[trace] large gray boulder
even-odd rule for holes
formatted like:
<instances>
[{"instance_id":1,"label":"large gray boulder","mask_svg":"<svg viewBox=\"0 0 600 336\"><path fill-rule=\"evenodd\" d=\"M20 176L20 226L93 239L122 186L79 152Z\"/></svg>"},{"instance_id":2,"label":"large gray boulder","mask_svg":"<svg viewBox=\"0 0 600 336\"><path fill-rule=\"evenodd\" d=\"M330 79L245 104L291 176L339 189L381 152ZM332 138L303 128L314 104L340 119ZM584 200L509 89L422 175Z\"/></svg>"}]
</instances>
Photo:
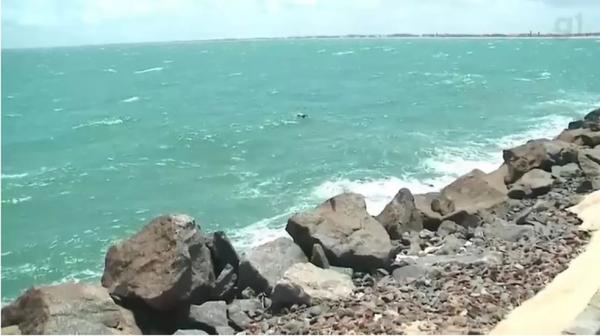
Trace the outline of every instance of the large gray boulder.
<instances>
[{"instance_id":1,"label":"large gray boulder","mask_svg":"<svg viewBox=\"0 0 600 336\"><path fill-rule=\"evenodd\" d=\"M102 285L108 289L111 294L125 300L141 300L154 309L161 311L169 311L191 303L200 303L208 299L215 279L210 251L206 245L206 241L192 217L185 215L169 215L159 217L153 220L137 234L130 238L110 247L106 256L104 273L102 277Z\"/></svg>"},{"instance_id":2,"label":"large gray boulder","mask_svg":"<svg viewBox=\"0 0 600 336\"><path fill-rule=\"evenodd\" d=\"M292 240L282 237L251 249L242 257L239 270L238 288L242 290L249 287L258 292L270 293L275 283L281 279L285 271L294 264L300 262L307 262L307 257L303 252Z\"/></svg>"},{"instance_id":3,"label":"large gray boulder","mask_svg":"<svg viewBox=\"0 0 600 336\"><path fill-rule=\"evenodd\" d=\"M23 334L142 334L136 324L133 313L117 305L110 296L106 289L99 286L79 283L66 283L59 285L29 289L15 301L2 309L2 327L17 325Z\"/></svg>"},{"instance_id":4,"label":"large gray boulder","mask_svg":"<svg viewBox=\"0 0 600 336\"><path fill-rule=\"evenodd\" d=\"M390 252L392 247L389 235L380 223L367 212L364 196L353 193L344 193L328 200L313 210L297 214L289 219L286 230L307 255L310 255L314 243L321 243L331 265L336 266L348 267L358 270L372 270L388 266Z\"/></svg>"},{"instance_id":5,"label":"large gray boulder","mask_svg":"<svg viewBox=\"0 0 600 336\"><path fill-rule=\"evenodd\" d=\"M415 201L413 196L409 189L402 188L395 196L385 207L379 215L374 218L382 224L392 239L399 239L402 237L402 233L408 231L419 231L423 229L423 223L421 215L415 206Z\"/></svg>"},{"instance_id":6,"label":"large gray boulder","mask_svg":"<svg viewBox=\"0 0 600 336\"><path fill-rule=\"evenodd\" d=\"M328 269L322 269L310 263L298 263L289 268L285 273L283 277L275 286L271 295L272 304L275 309L296 304L305 304L309 305L315 302L327 300L340 300L349 297L352 293L354 289L354 285L350 276Z\"/></svg>"},{"instance_id":7,"label":"large gray boulder","mask_svg":"<svg viewBox=\"0 0 600 336\"><path fill-rule=\"evenodd\" d=\"M509 191L509 197L514 199L533 198L544 194L551 190L554 180L551 174L541 169L533 169L525 174L515 183L511 187Z\"/></svg>"},{"instance_id":8,"label":"large gray boulder","mask_svg":"<svg viewBox=\"0 0 600 336\"><path fill-rule=\"evenodd\" d=\"M579 164L587 180L591 185L593 190L600 189L600 148L595 148L593 149L586 149L580 150L578 160L579 158Z\"/></svg>"},{"instance_id":9,"label":"large gray boulder","mask_svg":"<svg viewBox=\"0 0 600 336\"><path fill-rule=\"evenodd\" d=\"M532 140L523 145L510 149L504 150L503 155L504 161L508 168L508 172L505 182L508 184L513 183L526 173L534 169L538 168L549 172L553 165L564 165L573 162L577 162L578 149L576 144L568 143L558 140L539 139Z\"/></svg>"},{"instance_id":10,"label":"large gray boulder","mask_svg":"<svg viewBox=\"0 0 600 336\"><path fill-rule=\"evenodd\" d=\"M507 199L505 191L499 190L495 184L490 181L490 176L480 170L476 169L460 177L450 184L441 190L441 197L446 199L454 204L454 212L463 211L472 214L480 210L487 209L503 202Z\"/></svg>"}]
</instances>

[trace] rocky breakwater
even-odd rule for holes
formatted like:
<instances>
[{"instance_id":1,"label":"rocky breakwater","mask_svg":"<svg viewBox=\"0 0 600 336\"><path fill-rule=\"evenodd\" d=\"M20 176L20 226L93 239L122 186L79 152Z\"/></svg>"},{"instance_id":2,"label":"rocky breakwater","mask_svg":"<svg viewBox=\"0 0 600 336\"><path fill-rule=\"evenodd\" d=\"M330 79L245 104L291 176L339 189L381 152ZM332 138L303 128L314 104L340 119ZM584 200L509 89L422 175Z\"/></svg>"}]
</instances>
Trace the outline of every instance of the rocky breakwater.
<instances>
[{"instance_id":1,"label":"rocky breakwater","mask_svg":"<svg viewBox=\"0 0 600 336\"><path fill-rule=\"evenodd\" d=\"M582 120L574 122L555 139L537 139L503 152L504 164L491 174L474 169L436 193L413 195L409 189L401 189L379 215L367 214L364 197L350 192L335 196L315 208L291 217L285 227L290 238L280 238L238 254L224 233L204 234L193 218L186 215L169 215L156 218L135 235L108 248L101 284L64 284L30 289L2 310L2 333L187 334L284 333L483 333L488 331L512 309L541 289L579 253L589 236L578 228L579 219L565 209L579 202L580 196L600 187L600 110L595 110Z\"/></svg>"}]
</instances>

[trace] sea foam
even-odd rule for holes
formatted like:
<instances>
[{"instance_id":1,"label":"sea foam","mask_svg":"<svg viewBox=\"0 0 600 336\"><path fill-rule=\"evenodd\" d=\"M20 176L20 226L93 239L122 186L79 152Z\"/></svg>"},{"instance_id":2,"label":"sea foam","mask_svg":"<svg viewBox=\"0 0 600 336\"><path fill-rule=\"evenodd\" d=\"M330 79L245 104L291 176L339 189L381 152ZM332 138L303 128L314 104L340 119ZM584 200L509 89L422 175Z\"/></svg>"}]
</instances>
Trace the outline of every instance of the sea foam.
<instances>
[{"instance_id":1,"label":"sea foam","mask_svg":"<svg viewBox=\"0 0 600 336\"><path fill-rule=\"evenodd\" d=\"M155 67L146 69L143 70L135 71L134 74L140 74L152 72L162 71L163 69L163 67Z\"/></svg>"}]
</instances>

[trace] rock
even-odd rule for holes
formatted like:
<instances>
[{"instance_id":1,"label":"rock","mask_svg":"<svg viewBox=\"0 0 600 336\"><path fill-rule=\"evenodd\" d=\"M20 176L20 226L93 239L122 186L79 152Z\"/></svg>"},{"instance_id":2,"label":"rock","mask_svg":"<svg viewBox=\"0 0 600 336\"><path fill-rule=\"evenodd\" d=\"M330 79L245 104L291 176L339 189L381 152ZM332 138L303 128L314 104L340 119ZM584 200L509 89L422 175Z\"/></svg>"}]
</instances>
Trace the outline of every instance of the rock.
<instances>
[{"instance_id":1,"label":"rock","mask_svg":"<svg viewBox=\"0 0 600 336\"><path fill-rule=\"evenodd\" d=\"M448 255L457 254L465 244L465 240L458 238L454 234L448 235L443 239L441 248L439 248L436 252L437 255Z\"/></svg>"},{"instance_id":2,"label":"rock","mask_svg":"<svg viewBox=\"0 0 600 336\"><path fill-rule=\"evenodd\" d=\"M598 108L588 113L584 118L585 121L596 122L600 122L600 108Z\"/></svg>"},{"instance_id":3,"label":"rock","mask_svg":"<svg viewBox=\"0 0 600 336\"><path fill-rule=\"evenodd\" d=\"M216 330L216 334L219 335L233 335L236 333L234 329L226 325L224 326L219 326L215 328Z\"/></svg>"},{"instance_id":4,"label":"rock","mask_svg":"<svg viewBox=\"0 0 600 336\"><path fill-rule=\"evenodd\" d=\"M0 334L3 335L22 335L22 334L18 326L19 325L11 325L13 326L2 327L0 331Z\"/></svg>"},{"instance_id":5,"label":"rock","mask_svg":"<svg viewBox=\"0 0 600 336\"><path fill-rule=\"evenodd\" d=\"M436 212L442 215L446 215L452 213L456 210L454 202L440 195L440 197L433 199L431 203L431 209Z\"/></svg>"},{"instance_id":6,"label":"rock","mask_svg":"<svg viewBox=\"0 0 600 336\"><path fill-rule=\"evenodd\" d=\"M352 268L348 268L331 266L329 269L330 269L337 272L347 276L352 277L354 272Z\"/></svg>"},{"instance_id":7,"label":"rock","mask_svg":"<svg viewBox=\"0 0 600 336\"><path fill-rule=\"evenodd\" d=\"M241 330L246 329L247 324L251 322L249 319L259 315L263 311L265 307L261 301L255 297L251 299L242 299L233 301L228 307L228 314L229 318L233 324L235 326Z\"/></svg>"},{"instance_id":8,"label":"rock","mask_svg":"<svg viewBox=\"0 0 600 336\"><path fill-rule=\"evenodd\" d=\"M495 223L497 224L485 224L483 227L485 235L491 237L496 237L503 240L510 242L516 242L525 237L531 237L534 233L534 228L530 226L524 225L520 225L505 223L501 224Z\"/></svg>"},{"instance_id":9,"label":"rock","mask_svg":"<svg viewBox=\"0 0 600 336\"><path fill-rule=\"evenodd\" d=\"M532 212L533 211L533 207L529 207L524 209L515 217L515 220L516 224L520 224L521 225L529 223L527 221L529 216Z\"/></svg>"},{"instance_id":10,"label":"rock","mask_svg":"<svg viewBox=\"0 0 600 336\"><path fill-rule=\"evenodd\" d=\"M275 287L271 296L273 306L277 308L289 306L296 304L300 305L305 304L310 305L311 303L326 300L338 300L346 298L350 296L355 288L351 278L338 272L332 270L319 268L310 263L299 263L294 265L285 272L283 279L279 281Z\"/></svg>"},{"instance_id":11,"label":"rock","mask_svg":"<svg viewBox=\"0 0 600 336\"><path fill-rule=\"evenodd\" d=\"M585 309L572 321L571 326L562 334L587 335L600 335L600 289L592 298Z\"/></svg>"},{"instance_id":12,"label":"rock","mask_svg":"<svg viewBox=\"0 0 600 336\"><path fill-rule=\"evenodd\" d=\"M536 168L548 171L555 165L563 165L577 161L577 156L578 150L576 145L557 140L539 139L532 140L523 145L503 151L504 162L508 167L507 184L513 183L526 173Z\"/></svg>"},{"instance_id":13,"label":"rock","mask_svg":"<svg viewBox=\"0 0 600 336\"><path fill-rule=\"evenodd\" d=\"M215 282L212 299L215 300L222 300L230 302L234 299L237 294L238 290L236 286L238 277L232 265L227 264L221 272Z\"/></svg>"},{"instance_id":14,"label":"rock","mask_svg":"<svg viewBox=\"0 0 600 336\"><path fill-rule=\"evenodd\" d=\"M552 176L556 178L564 178L566 179L575 177L579 176L582 172L578 165L575 163L569 163L569 164L562 166L554 166L551 168Z\"/></svg>"},{"instance_id":15,"label":"rock","mask_svg":"<svg viewBox=\"0 0 600 336\"><path fill-rule=\"evenodd\" d=\"M226 265L231 265L233 268L235 273L238 273L238 269L240 261L240 259L235 249L230 241L223 231L213 232L212 239L211 252L213 257L215 272L216 274L220 274L221 270L225 268Z\"/></svg>"},{"instance_id":16,"label":"rock","mask_svg":"<svg viewBox=\"0 0 600 336\"><path fill-rule=\"evenodd\" d=\"M307 255L311 253L312 247L315 243L321 243L330 263L335 266L350 267L357 270L369 270L388 266L388 255L392 247L390 239L388 234L381 224L368 214L363 196L352 193L344 193L328 200L312 211L295 215L288 220L286 230Z\"/></svg>"},{"instance_id":17,"label":"rock","mask_svg":"<svg viewBox=\"0 0 600 336\"><path fill-rule=\"evenodd\" d=\"M241 306L239 305L233 304L228 306L228 317L230 322L233 327L240 331L248 328L252 321L245 312L241 310Z\"/></svg>"},{"instance_id":18,"label":"rock","mask_svg":"<svg viewBox=\"0 0 600 336\"><path fill-rule=\"evenodd\" d=\"M202 330L198 329L179 329L173 334L176 335L209 335L208 333Z\"/></svg>"},{"instance_id":19,"label":"rock","mask_svg":"<svg viewBox=\"0 0 600 336\"><path fill-rule=\"evenodd\" d=\"M578 145L584 145L581 135L586 133L590 131L589 130L581 128L577 128L573 129L565 129L554 139L568 143L572 143Z\"/></svg>"},{"instance_id":20,"label":"rock","mask_svg":"<svg viewBox=\"0 0 600 336\"><path fill-rule=\"evenodd\" d=\"M382 224L392 239L399 239L404 231L418 231L423 228L423 224L421 216L415 205L415 201L411 191L403 187L395 196L393 200L388 203L381 213L374 218Z\"/></svg>"},{"instance_id":21,"label":"rock","mask_svg":"<svg viewBox=\"0 0 600 336\"><path fill-rule=\"evenodd\" d=\"M228 325L227 308L225 301L210 301L204 303L201 305L191 305L189 313L189 322L195 326L199 326L203 329L208 331L212 334L216 327Z\"/></svg>"},{"instance_id":22,"label":"rock","mask_svg":"<svg viewBox=\"0 0 600 336\"><path fill-rule=\"evenodd\" d=\"M456 234L460 236L465 237L467 233L467 229L466 228L448 220L444 220L440 225L438 228L437 232L440 237L444 237L450 234Z\"/></svg>"},{"instance_id":23,"label":"rock","mask_svg":"<svg viewBox=\"0 0 600 336\"><path fill-rule=\"evenodd\" d=\"M466 211L469 215L481 210L489 208L505 201L506 195L491 184L488 179L488 175L479 170L475 169L469 173L462 176L441 190L441 195L454 203L455 213L461 211Z\"/></svg>"},{"instance_id":24,"label":"rock","mask_svg":"<svg viewBox=\"0 0 600 336\"><path fill-rule=\"evenodd\" d=\"M432 230L436 230L442 220L442 215L435 211L433 211L432 205L433 201L441 197L440 193L428 193L422 194L414 195L415 205L416 208L419 212L422 218L423 223L423 227Z\"/></svg>"},{"instance_id":25,"label":"rock","mask_svg":"<svg viewBox=\"0 0 600 336\"><path fill-rule=\"evenodd\" d=\"M427 274L427 269L421 266L417 265L407 265L396 269L392 272L392 276L395 280L399 281L403 281L408 280L408 281L417 279Z\"/></svg>"},{"instance_id":26,"label":"rock","mask_svg":"<svg viewBox=\"0 0 600 336\"><path fill-rule=\"evenodd\" d=\"M313 246L311 259L311 263L312 263L317 266L323 268L329 268L330 264L327 258L324 250L321 244L314 244Z\"/></svg>"},{"instance_id":27,"label":"rock","mask_svg":"<svg viewBox=\"0 0 600 336\"><path fill-rule=\"evenodd\" d=\"M65 283L63 284L29 289L14 302L2 308L2 320L3 334L5 326L18 325L19 330L24 334L141 334L141 330L137 326L134 316L131 312L117 305L110 296L106 289L99 286L80 283Z\"/></svg>"},{"instance_id":28,"label":"rock","mask_svg":"<svg viewBox=\"0 0 600 336\"><path fill-rule=\"evenodd\" d=\"M509 168L507 164L502 164L499 168L492 172L487 174L486 175L485 179L488 184L496 189L505 195L507 192L507 188L505 182L509 175Z\"/></svg>"},{"instance_id":29,"label":"rock","mask_svg":"<svg viewBox=\"0 0 600 336\"><path fill-rule=\"evenodd\" d=\"M600 144L600 131L592 131L588 132L584 132L584 133L580 135L581 142L585 145L587 146L594 147Z\"/></svg>"},{"instance_id":30,"label":"rock","mask_svg":"<svg viewBox=\"0 0 600 336\"><path fill-rule=\"evenodd\" d=\"M306 255L294 242L287 238L282 237L254 248L247 252L240 263L238 286L241 289L248 287L252 288L258 293L263 292L267 294L271 292L276 282L281 279L285 271L294 264L307 261Z\"/></svg>"},{"instance_id":31,"label":"rock","mask_svg":"<svg viewBox=\"0 0 600 336\"><path fill-rule=\"evenodd\" d=\"M476 214L472 214L464 210L461 210L445 217L444 220L448 220L454 222L459 225L463 227L468 228L479 226L481 223L481 218Z\"/></svg>"},{"instance_id":32,"label":"rock","mask_svg":"<svg viewBox=\"0 0 600 336\"><path fill-rule=\"evenodd\" d=\"M533 198L544 194L551 190L554 181L551 174L541 169L533 169L522 176L509 190L509 197L514 199Z\"/></svg>"},{"instance_id":33,"label":"rock","mask_svg":"<svg viewBox=\"0 0 600 336\"><path fill-rule=\"evenodd\" d=\"M137 234L128 239L110 247L106 256L104 273L102 277L102 285L107 288L112 295L125 300L140 300L156 310L167 311L175 309L190 302L201 302L208 299L214 280L214 274L210 251L205 244L206 240L201 234L193 218L186 215L170 215L159 217L153 220Z\"/></svg>"},{"instance_id":34,"label":"rock","mask_svg":"<svg viewBox=\"0 0 600 336\"><path fill-rule=\"evenodd\" d=\"M580 166L587 180L591 185L593 190L600 189L600 148L593 149L585 149L580 151L578 157Z\"/></svg>"}]
</instances>

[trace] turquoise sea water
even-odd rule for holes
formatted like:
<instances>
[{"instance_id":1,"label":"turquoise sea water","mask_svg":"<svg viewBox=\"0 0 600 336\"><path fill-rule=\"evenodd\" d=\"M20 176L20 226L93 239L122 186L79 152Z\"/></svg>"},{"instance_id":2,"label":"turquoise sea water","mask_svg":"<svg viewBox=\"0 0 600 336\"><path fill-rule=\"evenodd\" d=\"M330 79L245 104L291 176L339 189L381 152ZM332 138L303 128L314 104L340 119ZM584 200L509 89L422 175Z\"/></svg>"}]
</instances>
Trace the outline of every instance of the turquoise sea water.
<instances>
[{"instance_id":1,"label":"turquoise sea water","mask_svg":"<svg viewBox=\"0 0 600 336\"><path fill-rule=\"evenodd\" d=\"M69 280L97 280L102 273L104 253L111 243L136 231L151 218L162 213L183 212L194 216L205 231L224 229L241 249L281 235L288 215L311 206L347 189L366 195L370 212L376 214L401 186L419 192L434 190L471 169L493 170L501 161L501 149L533 137L554 136L571 120L600 105L600 40L534 40L342 39L338 40L284 40L180 43L2 51L2 299L4 303L30 286ZM296 119L297 112L309 114L308 119Z\"/></svg>"}]
</instances>

